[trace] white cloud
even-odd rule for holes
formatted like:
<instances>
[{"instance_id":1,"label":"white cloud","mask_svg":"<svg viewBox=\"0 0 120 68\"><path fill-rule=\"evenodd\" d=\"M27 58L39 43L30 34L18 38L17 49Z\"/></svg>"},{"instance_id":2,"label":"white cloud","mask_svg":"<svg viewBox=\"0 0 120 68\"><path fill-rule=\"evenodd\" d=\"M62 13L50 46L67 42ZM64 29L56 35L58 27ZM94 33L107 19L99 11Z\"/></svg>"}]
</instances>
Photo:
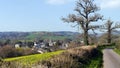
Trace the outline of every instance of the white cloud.
<instances>
[{"instance_id":1,"label":"white cloud","mask_svg":"<svg viewBox=\"0 0 120 68\"><path fill-rule=\"evenodd\" d=\"M119 8L120 6L120 0L100 0L101 4L100 5L102 9L107 8Z\"/></svg>"},{"instance_id":2,"label":"white cloud","mask_svg":"<svg viewBox=\"0 0 120 68\"><path fill-rule=\"evenodd\" d=\"M63 4L74 1L76 0L46 0L47 3L50 4L54 5Z\"/></svg>"}]
</instances>

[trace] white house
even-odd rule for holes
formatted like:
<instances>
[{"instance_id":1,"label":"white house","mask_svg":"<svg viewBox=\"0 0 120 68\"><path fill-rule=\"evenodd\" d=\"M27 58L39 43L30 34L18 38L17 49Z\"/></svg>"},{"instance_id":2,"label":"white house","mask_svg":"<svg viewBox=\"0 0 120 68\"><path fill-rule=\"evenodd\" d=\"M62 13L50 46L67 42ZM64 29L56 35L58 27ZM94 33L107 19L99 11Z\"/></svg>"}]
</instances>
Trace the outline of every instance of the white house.
<instances>
[{"instance_id":1,"label":"white house","mask_svg":"<svg viewBox=\"0 0 120 68\"><path fill-rule=\"evenodd\" d=\"M20 44L15 44L15 48L20 48Z\"/></svg>"}]
</instances>

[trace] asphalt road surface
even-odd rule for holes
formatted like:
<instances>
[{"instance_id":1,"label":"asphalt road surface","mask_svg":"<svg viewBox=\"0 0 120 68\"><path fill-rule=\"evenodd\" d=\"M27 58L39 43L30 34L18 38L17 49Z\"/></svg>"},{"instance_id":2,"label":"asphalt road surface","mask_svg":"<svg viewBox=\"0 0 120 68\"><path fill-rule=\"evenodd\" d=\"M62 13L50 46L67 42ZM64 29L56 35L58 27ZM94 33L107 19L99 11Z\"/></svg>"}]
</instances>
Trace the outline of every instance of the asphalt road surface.
<instances>
[{"instance_id":1,"label":"asphalt road surface","mask_svg":"<svg viewBox=\"0 0 120 68\"><path fill-rule=\"evenodd\" d=\"M120 55L119 55L116 53L111 49L104 49L103 52L103 68L120 68Z\"/></svg>"}]
</instances>

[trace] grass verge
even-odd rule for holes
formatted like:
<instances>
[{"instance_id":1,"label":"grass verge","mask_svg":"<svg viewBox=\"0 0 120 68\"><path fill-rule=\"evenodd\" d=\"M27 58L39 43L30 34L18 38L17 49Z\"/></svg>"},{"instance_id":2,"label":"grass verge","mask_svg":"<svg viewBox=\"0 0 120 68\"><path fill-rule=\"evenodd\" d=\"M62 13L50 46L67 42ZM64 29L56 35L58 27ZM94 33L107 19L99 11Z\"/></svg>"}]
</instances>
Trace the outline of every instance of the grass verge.
<instances>
[{"instance_id":1,"label":"grass verge","mask_svg":"<svg viewBox=\"0 0 120 68\"><path fill-rule=\"evenodd\" d=\"M120 50L116 48L113 50L120 55Z\"/></svg>"},{"instance_id":2,"label":"grass verge","mask_svg":"<svg viewBox=\"0 0 120 68\"><path fill-rule=\"evenodd\" d=\"M101 51L99 51L99 56L97 56L93 58L92 57L90 64L85 68L102 68L103 59L103 55Z\"/></svg>"}]
</instances>

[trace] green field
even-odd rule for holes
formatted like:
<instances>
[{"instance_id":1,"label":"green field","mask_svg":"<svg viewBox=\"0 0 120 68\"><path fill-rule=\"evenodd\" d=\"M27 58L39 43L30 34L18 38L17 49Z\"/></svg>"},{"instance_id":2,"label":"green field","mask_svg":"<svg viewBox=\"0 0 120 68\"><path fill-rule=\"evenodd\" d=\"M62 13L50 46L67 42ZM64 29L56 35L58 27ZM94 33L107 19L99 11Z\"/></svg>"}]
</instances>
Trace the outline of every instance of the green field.
<instances>
[{"instance_id":1,"label":"green field","mask_svg":"<svg viewBox=\"0 0 120 68\"><path fill-rule=\"evenodd\" d=\"M6 62L16 61L21 63L25 65L28 64L30 64L31 65L36 63L42 60L46 60L50 58L55 55L57 55L63 52L63 50L60 51L52 52L42 54L38 54L26 56L17 57L13 58L7 58L3 60Z\"/></svg>"},{"instance_id":2,"label":"green field","mask_svg":"<svg viewBox=\"0 0 120 68\"><path fill-rule=\"evenodd\" d=\"M70 36L61 36L49 35L46 34L42 35L38 33L33 33L29 35L26 37L26 38L30 40L32 40L36 38L46 39L57 40L64 40L68 38L72 39L74 37Z\"/></svg>"}]
</instances>

